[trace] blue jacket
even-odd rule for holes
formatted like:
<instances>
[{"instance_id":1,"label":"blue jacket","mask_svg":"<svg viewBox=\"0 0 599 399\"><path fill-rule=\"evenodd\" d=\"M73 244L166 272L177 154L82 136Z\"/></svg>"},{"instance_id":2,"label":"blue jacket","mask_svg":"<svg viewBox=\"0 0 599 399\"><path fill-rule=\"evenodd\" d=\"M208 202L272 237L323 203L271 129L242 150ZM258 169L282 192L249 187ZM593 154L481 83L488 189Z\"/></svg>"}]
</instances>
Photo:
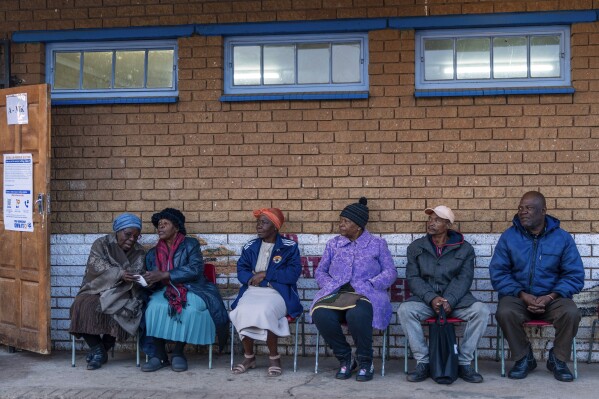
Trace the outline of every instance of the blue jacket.
<instances>
[{"instance_id":1,"label":"blue jacket","mask_svg":"<svg viewBox=\"0 0 599 399\"><path fill-rule=\"evenodd\" d=\"M574 241L570 234L561 228L559 220L549 215L545 216L545 230L535 238L524 229L516 215L513 220L513 226L509 228L502 234L496 247L489 267L492 285L499 294L500 298L506 296L517 296L522 291L539 297L554 292L565 298L570 298L584 287L584 269L581 258Z\"/></svg>"},{"instance_id":2,"label":"blue jacket","mask_svg":"<svg viewBox=\"0 0 599 399\"><path fill-rule=\"evenodd\" d=\"M299 248L295 241L283 238L278 234L272 251L270 261L266 273L265 279L261 282L260 286L265 288L269 284L273 288L281 295L285 302L288 315L296 318L302 314L303 310L298 293L296 284L301 273L301 265ZM236 307L239 300L248 288L248 281L252 278L258 258L262 240L257 238L248 242L244 247L240 258L237 264L237 276L242 286L236 299L231 306L232 310Z\"/></svg>"}]
</instances>

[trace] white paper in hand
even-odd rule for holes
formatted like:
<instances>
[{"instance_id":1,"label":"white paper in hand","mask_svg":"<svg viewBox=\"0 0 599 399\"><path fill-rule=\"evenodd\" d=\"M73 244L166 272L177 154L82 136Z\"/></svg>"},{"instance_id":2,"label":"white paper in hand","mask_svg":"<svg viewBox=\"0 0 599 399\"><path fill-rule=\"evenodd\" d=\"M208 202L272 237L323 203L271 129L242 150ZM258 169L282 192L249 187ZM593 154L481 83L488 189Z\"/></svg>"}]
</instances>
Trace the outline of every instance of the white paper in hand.
<instances>
[{"instance_id":1,"label":"white paper in hand","mask_svg":"<svg viewBox=\"0 0 599 399\"><path fill-rule=\"evenodd\" d=\"M148 284L144 278L143 276L139 275L134 275L135 278L136 276L137 281L142 287L146 287Z\"/></svg>"}]
</instances>

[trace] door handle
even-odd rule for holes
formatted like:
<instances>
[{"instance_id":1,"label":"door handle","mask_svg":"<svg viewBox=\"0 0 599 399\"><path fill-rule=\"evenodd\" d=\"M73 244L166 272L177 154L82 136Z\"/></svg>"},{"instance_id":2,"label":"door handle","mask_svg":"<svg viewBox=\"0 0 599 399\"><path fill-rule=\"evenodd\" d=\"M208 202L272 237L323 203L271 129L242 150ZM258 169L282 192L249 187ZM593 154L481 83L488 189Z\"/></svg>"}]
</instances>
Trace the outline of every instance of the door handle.
<instances>
[{"instance_id":1,"label":"door handle","mask_svg":"<svg viewBox=\"0 0 599 399\"><path fill-rule=\"evenodd\" d=\"M43 215L44 211L44 195L43 193L39 193L35 202L35 205L36 203L38 209L38 213L41 215Z\"/></svg>"}]
</instances>

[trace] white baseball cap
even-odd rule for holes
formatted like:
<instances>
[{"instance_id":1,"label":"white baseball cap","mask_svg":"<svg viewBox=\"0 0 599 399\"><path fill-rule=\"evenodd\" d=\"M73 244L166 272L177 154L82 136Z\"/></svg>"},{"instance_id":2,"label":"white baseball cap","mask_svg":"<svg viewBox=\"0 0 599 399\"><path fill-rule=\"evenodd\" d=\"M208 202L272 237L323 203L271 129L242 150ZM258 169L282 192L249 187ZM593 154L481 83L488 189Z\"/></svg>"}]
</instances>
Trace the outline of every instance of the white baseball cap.
<instances>
[{"instance_id":1,"label":"white baseball cap","mask_svg":"<svg viewBox=\"0 0 599 399\"><path fill-rule=\"evenodd\" d=\"M453 225L455 218L453 211L448 207L443 205L440 205L434 208L427 208L424 212L428 215L432 215L430 214L434 213L438 216L444 219L448 219Z\"/></svg>"}]
</instances>

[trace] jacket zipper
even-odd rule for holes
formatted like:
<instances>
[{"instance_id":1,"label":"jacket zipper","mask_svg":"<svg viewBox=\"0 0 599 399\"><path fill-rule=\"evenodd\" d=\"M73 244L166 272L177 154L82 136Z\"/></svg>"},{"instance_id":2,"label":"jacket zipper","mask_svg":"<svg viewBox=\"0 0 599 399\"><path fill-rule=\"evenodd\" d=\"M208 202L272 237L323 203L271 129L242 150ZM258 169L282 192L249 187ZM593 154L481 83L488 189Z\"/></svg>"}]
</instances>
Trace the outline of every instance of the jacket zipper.
<instances>
[{"instance_id":1,"label":"jacket zipper","mask_svg":"<svg viewBox=\"0 0 599 399\"><path fill-rule=\"evenodd\" d=\"M532 286L534 273L536 265L536 255L538 247L538 240L536 237L533 241L533 250L531 262L531 267L529 273L529 285L528 289L529 293L532 293Z\"/></svg>"}]
</instances>

